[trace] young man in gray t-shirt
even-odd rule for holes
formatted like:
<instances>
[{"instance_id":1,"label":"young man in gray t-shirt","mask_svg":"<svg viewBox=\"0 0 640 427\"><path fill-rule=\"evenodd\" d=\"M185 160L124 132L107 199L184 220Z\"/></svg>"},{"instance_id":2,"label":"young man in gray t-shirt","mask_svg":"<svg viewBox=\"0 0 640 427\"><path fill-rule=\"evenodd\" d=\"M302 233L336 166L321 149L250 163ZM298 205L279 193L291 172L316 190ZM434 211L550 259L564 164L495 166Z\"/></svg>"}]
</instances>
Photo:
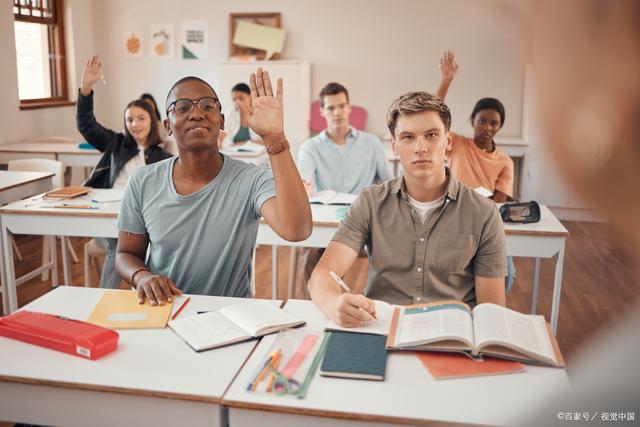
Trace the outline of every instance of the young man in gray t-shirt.
<instances>
[{"instance_id":1,"label":"young man in gray t-shirt","mask_svg":"<svg viewBox=\"0 0 640 427\"><path fill-rule=\"evenodd\" d=\"M298 241L308 237L312 228L311 214L305 190L290 153L289 146L283 131L282 81L279 80L275 97L267 73L260 69L250 77L252 104L245 107L250 127L263 139L269 155L271 170L242 163L221 155L217 144L218 132L225 127L220 103L213 88L197 77L185 77L173 85L167 98L167 118L164 125L177 141L179 156L138 171L133 174L126 189L118 222L119 234L116 267L120 276L138 290L138 299L141 304L146 297L152 305L161 304L184 291L189 293L243 297L250 295L250 264L260 216L284 239ZM143 262L149 248L148 263Z\"/></svg>"}]
</instances>

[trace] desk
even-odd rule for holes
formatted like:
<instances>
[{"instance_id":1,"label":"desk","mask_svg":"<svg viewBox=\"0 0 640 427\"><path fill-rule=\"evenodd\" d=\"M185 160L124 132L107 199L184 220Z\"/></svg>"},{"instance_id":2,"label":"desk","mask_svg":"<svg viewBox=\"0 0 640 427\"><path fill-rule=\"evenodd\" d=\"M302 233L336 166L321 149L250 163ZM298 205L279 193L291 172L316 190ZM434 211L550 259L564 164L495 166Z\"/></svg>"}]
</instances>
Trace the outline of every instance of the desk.
<instances>
[{"instance_id":1,"label":"desk","mask_svg":"<svg viewBox=\"0 0 640 427\"><path fill-rule=\"evenodd\" d=\"M510 425L518 420L522 408L530 407L547 396L549 392L569 383L563 369L526 366L526 372L503 375L437 381L432 378L414 355L409 352L390 352L387 363L386 380L382 382L321 377L317 371L305 399L294 399L244 391L246 386L276 338L272 335L263 338L224 396L222 404L229 407L230 426L237 427L249 426L276 427L289 425L320 426L333 426L340 425L359 426L374 422L390 425L412 424L423 425L435 421L462 423ZM304 329L318 331L323 329L328 318L310 301L288 300L284 309L308 321Z\"/></svg>"},{"instance_id":2,"label":"desk","mask_svg":"<svg viewBox=\"0 0 640 427\"><path fill-rule=\"evenodd\" d=\"M96 361L92 361L1 337L0 344L0 419L45 425L88 426L106 426L129 425L148 426L164 425L226 426L226 412L221 406L221 399L226 389L256 344L254 340L197 354L169 329L165 329L121 330L118 350ZM63 286L52 291L24 307L30 310L41 311L83 320L87 318L104 290ZM249 299L200 296L191 296L191 300L180 316L194 314L199 310L215 310L227 305L241 303Z\"/></svg>"},{"instance_id":3,"label":"desk","mask_svg":"<svg viewBox=\"0 0 640 427\"><path fill-rule=\"evenodd\" d=\"M52 179L54 174L50 173L13 171L0 171L0 206L4 206L7 203L47 191L52 189ZM5 276L4 273L4 265L0 261L0 282L3 286L3 307L5 307L5 313L7 313L6 308L9 300L8 293L4 291ZM0 244L3 244L3 238L0 234ZM11 242L7 241L10 248Z\"/></svg>"},{"instance_id":4,"label":"desk","mask_svg":"<svg viewBox=\"0 0 640 427\"><path fill-rule=\"evenodd\" d=\"M97 163L101 155L99 151L95 149L89 149L79 148L78 144L40 142L20 142L0 145L0 164L7 164L12 160L34 158L40 158L56 160L62 162L64 167L69 167L76 166L93 168Z\"/></svg>"}]
</instances>

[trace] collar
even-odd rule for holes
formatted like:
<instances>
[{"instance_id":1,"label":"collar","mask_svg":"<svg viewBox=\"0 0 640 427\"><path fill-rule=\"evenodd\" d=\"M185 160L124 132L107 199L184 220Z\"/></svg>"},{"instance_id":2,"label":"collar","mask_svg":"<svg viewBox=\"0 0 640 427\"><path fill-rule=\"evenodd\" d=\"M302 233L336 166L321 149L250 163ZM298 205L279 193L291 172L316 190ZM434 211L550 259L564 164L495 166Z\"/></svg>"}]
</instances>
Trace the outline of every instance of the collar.
<instances>
[{"instance_id":1,"label":"collar","mask_svg":"<svg viewBox=\"0 0 640 427\"><path fill-rule=\"evenodd\" d=\"M445 166L445 173L448 179L447 190L446 189L445 199L456 200L460 189L460 184L458 180L454 177L449 168ZM392 192L396 194L400 193L401 197L406 200L408 200L408 196L406 191L406 187L403 175L399 175L393 185Z\"/></svg>"},{"instance_id":2,"label":"collar","mask_svg":"<svg viewBox=\"0 0 640 427\"><path fill-rule=\"evenodd\" d=\"M347 139L347 143L358 138L359 136L359 131L352 126L351 125L349 132L348 132L346 137ZM319 134L320 138L325 142L329 142L333 143L333 142L329 137L327 133L327 129L325 129Z\"/></svg>"}]
</instances>

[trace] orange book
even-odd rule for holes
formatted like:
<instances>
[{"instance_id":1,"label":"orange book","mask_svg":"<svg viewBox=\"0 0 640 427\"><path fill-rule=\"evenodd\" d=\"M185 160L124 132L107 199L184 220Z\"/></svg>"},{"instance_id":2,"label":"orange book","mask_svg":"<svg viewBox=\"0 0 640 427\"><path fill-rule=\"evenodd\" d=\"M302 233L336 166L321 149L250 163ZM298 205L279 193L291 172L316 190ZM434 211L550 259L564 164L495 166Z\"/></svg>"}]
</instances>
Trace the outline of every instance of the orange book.
<instances>
[{"instance_id":1,"label":"orange book","mask_svg":"<svg viewBox=\"0 0 640 427\"><path fill-rule=\"evenodd\" d=\"M65 187L61 187L46 193L46 197L57 198L61 198L63 199L72 198L89 193L91 191L91 187L77 186L69 186Z\"/></svg>"},{"instance_id":2,"label":"orange book","mask_svg":"<svg viewBox=\"0 0 640 427\"><path fill-rule=\"evenodd\" d=\"M505 360L489 357L484 357L480 360L475 360L464 354L458 353L432 352L415 352L416 356L433 377L438 380L476 376L493 375L521 372L525 370L524 365L520 362Z\"/></svg>"}]
</instances>

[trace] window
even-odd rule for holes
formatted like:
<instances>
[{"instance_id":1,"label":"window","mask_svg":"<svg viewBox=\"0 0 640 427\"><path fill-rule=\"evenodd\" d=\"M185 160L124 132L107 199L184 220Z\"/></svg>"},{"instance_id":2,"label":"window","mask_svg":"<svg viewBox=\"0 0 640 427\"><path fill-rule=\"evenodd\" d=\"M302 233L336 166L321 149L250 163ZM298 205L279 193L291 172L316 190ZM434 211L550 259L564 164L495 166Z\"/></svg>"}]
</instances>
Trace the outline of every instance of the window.
<instances>
[{"instance_id":1,"label":"window","mask_svg":"<svg viewBox=\"0 0 640 427\"><path fill-rule=\"evenodd\" d=\"M63 0L13 0L15 41L20 109L25 109L72 105L69 101L67 89L66 56L64 40L63 11Z\"/></svg>"}]
</instances>

